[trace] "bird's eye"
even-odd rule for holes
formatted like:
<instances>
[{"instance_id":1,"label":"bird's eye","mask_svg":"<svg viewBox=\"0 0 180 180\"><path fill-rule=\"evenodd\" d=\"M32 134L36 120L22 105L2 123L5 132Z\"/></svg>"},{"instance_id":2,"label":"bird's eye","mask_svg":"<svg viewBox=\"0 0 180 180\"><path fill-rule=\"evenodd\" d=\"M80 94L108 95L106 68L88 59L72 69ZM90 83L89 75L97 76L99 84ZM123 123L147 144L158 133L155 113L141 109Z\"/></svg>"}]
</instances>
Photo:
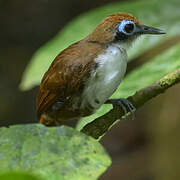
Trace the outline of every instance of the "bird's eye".
<instances>
[{"instance_id":1,"label":"bird's eye","mask_svg":"<svg viewBox=\"0 0 180 180\"><path fill-rule=\"evenodd\" d=\"M134 24L126 24L124 27L124 29L126 32L127 33L132 33L134 29Z\"/></svg>"},{"instance_id":2,"label":"bird's eye","mask_svg":"<svg viewBox=\"0 0 180 180\"><path fill-rule=\"evenodd\" d=\"M135 23L133 21L127 20L123 20L120 24L118 28L118 31L127 35L132 35L134 33L135 29Z\"/></svg>"}]
</instances>

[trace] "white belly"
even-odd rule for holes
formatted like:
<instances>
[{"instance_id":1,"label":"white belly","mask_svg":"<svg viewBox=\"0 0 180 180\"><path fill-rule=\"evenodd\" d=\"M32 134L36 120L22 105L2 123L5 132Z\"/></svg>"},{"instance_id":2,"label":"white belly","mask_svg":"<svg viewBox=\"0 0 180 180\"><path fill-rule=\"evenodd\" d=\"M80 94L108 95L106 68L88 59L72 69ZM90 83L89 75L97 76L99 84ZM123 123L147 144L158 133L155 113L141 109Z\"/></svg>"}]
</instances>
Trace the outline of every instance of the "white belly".
<instances>
[{"instance_id":1,"label":"white belly","mask_svg":"<svg viewBox=\"0 0 180 180\"><path fill-rule=\"evenodd\" d=\"M112 95L119 85L124 76L126 70L127 62L127 55L125 49L117 47L118 46L112 45L110 46L109 46L104 54L98 56L95 61L100 65L97 68L94 72L92 72L91 76L87 82L86 87L83 92L81 99L81 104L80 108L83 109L89 107L93 108L94 110L97 109Z\"/></svg>"}]
</instances>

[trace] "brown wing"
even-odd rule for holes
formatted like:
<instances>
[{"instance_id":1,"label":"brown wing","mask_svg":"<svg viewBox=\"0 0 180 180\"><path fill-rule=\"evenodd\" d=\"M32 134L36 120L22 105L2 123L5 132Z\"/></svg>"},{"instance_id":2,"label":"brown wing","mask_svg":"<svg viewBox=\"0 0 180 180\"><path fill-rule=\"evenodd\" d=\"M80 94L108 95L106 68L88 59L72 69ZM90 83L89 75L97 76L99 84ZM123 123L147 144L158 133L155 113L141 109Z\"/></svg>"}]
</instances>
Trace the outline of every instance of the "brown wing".
<instances>
[{"instance_id":1,"label":"brown wing","mask_svg":"<svg viewBox=\"0 0 180 180\"><path fill-rule=\"evenodd\" d=\"M80 41L80 42L74 44L69 47L60 53L55 59L48 70L45 74L40 85L40 89L36 100L37 114L39 119L42 113L48 110L48 108L52 106L58 98L61 98L65 100L67 97L71 97L78 89L84 81L90 74L90 70L96 65L94 61L94 59L97 55L103 51L103 49L102 45L96 43L92 43Z\"/></svg>"}]
</instances>

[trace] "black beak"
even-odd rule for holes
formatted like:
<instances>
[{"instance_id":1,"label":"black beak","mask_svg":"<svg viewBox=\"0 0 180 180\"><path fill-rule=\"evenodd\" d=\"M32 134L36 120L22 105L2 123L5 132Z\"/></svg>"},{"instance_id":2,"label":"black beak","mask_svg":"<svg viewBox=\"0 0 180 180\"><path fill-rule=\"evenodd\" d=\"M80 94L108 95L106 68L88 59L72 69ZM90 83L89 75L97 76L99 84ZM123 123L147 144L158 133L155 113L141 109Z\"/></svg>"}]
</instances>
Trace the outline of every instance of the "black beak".
<instances>
[{"instance_id":1,"label":"black beak","mask_svg":"<svg viewBox=\"0 0 180 180\"><path fill-rule=\"evenodd\" d=\"M162 30L156 28L150 27L143 25L141 26L139 26L137 27L138 31L136 31L142 34L166 34L166 32Z\"/></svg>"}]
</instances>

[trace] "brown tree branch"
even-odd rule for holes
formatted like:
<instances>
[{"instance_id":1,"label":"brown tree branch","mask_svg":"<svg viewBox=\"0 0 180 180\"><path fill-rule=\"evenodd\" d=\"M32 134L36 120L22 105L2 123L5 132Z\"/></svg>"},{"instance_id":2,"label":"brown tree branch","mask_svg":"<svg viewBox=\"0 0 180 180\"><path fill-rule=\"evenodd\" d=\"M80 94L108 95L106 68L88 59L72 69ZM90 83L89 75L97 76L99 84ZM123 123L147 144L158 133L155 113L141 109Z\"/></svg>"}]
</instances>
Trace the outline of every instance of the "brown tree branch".
<instances>
[{"instance_id":1,"label":"brown tree branch","mask_svg":"<svg viewBox=\"0 0 180 180\"><path fill-rule=\"evenodd\" d=\"M140 107L145 103L154 97L155 97L162 93L169 88L174 85L180 82L180 68L165 76L151 85L140 90L136 92L133 96L129 96L127 99L133 104L136 109ZM111 128L113 124L117 122L117 120L122 118L124 114L123 111L124 110L120 107L119 106L115 107L110 111L104 115L96 119L90 123L85 126L84 127L81 131L82 132L88 135L94 137L92 138L98 139L102 136Z\"/></svg>"}]
</instances>

